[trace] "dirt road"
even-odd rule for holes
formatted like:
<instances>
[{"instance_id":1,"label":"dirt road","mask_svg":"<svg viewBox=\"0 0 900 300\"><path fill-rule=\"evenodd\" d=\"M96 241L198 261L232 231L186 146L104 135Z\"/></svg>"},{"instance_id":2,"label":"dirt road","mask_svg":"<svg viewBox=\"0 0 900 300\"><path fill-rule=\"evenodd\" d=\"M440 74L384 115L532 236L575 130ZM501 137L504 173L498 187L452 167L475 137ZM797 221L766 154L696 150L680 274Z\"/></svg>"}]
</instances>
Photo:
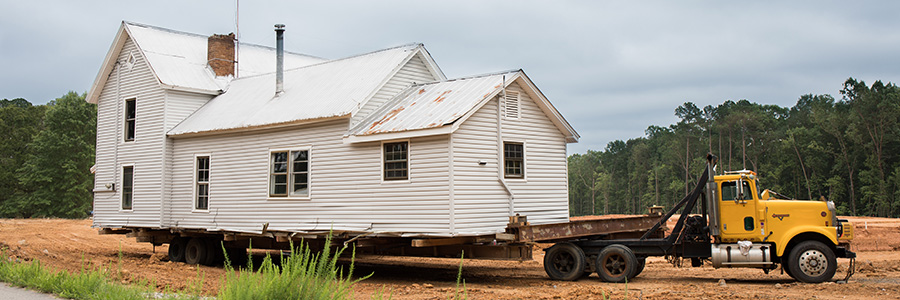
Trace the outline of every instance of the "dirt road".
<instances>
[{"instance_id":1,"label":"dirt road","mask_svg":"<svg viewBox=\"0 0 900 300\"><path fill-rule=\"evenodd\" d=\"M857 227L853 251L858 251L858 273L846 284L805 284L795 282L779 270L767 274L755 269L725 269L677 267L661 258L650 258L644 272L627 285L603 283L595 275L573 282L553 281L547 278L541 264L543 253L540 246L534 249L535 260L523 262L464 260L462 273L470 299L591 299L610 294L614 298L647 299L900 299L900 219L866 218L851 218ZM186 265L167 261L166 246L156 247L119 235L98 235L95 229L90 229L90 220L30 219L1 219L0 224L0 247L7 247L7 259L38 260L50 267L75 272L83 268L109 268L114 276L124 282L153 282L160 290L169 289L180 290L200 288L207 294L213 295L224 273L222 268ZM355 291L358 299L369 299L380 293L391 295L393 299L446 299L453 293L460 259L379 257L368 256L357 258L355 275L374 275L358 284ZM845 273L847 260L841 259L837 278Z\"/></svg>"}]
</instances>

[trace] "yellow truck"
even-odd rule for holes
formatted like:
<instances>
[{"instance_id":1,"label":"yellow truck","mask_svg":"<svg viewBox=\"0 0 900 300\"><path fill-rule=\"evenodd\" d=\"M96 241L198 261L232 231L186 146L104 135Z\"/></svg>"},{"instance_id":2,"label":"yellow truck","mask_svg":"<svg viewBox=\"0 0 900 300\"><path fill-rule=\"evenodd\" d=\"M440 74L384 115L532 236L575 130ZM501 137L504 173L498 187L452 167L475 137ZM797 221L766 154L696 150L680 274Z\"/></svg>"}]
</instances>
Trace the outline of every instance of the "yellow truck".
<instances>
[{"instance_id":1,"label":"yellow truck","mask_svg":"<svg viewBox=\"0 0 900 300\"><path fill-rule=\"evenodd\" d=\"M544 269L551 278L561 280L573 280L591 272L597 272L603 281L622 282L640 274L647 256L663 256L690 259L692 266L697 267L708 261L714 268L759 268L767 273L781 266L782 271L799 281L813 283L831 280L836 272L837 258L849 258L850 264L846 279L852 274L855 253L849 250L853 227L848 221L837 218L834 202L822 200L793 200L768 190L760 191L756 172L744 170L716 175L715 168L717 159L712 155L707 155L708 165L697 186L650 229L639 238L608 238L602 237L564 241L546 249ZM667 236L661 233L664 223L680 209L681 214L671 233ZM699 214L691 214L699 202Z\"/></svg>"}]
</instances>

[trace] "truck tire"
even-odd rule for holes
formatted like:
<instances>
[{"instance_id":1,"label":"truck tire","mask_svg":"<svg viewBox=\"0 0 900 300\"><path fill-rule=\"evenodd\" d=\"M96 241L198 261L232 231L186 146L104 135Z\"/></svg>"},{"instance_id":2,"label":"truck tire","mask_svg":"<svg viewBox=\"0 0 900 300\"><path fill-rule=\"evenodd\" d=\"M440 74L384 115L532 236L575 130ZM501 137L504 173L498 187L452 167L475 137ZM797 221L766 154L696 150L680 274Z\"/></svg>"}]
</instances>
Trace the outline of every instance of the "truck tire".
<instances>
[{"instance_id":1,"label":"truck tire","mask_svg":"<svg viewBox=\"0 0 900 300\"><path fill-rule=\"evenodd\" d=\"M834 252L826 245L818 241L805 241L793 247L788 257L788 273L797 280L808 283L820 283L826 281L831 280L835 273L837 264Z\"/></svg>"},{"instance_id":2,"label":"truck tire","mask_svg":"<svg viewBox=\"0 0 900 300\"><path fill-rule=\"evenodd\" d=\"M193 265L202 264L206 261L207 257L207 253L208 245L205 239L201 238L191 238L187 245L185 249L185 263Z\"/></svg>"},{"instance_id":3,"label":"truck tire","mask_svg":"<svg viewBox=\"0 0 900 300\"><path fill-rule=\"evenodd\" d=\"M615 244L603 248L597 258L595 265L599 276L602 280L607 282L622 283L633 277L636 273L638 261L632 251L624 245Z\"/></svg>"},{"instance_id":4,"label":"truck tire","mask_svg":"<svg viewBox=\"0 0 900 300\"><path fill-rule=\"evenodd\" d=\"M558 280L572 281L581 278L584 273L586 262L586 258L582 249L575 245L570 243L558 243L547 250L544 259L544 269L551 279Z\"/></svg>"},{"instance_id":5,"label":"truck tire","mask_svg":"<svg viewBox=\"0 0 900 300\"><path fill-rule=\"evenodd\" d=\"M176 262L184 262L185 252L186 245L188 241L188 239L181 237L175 237L169 244L168 253L169 261Z\"/></svg>"}]
</instances>

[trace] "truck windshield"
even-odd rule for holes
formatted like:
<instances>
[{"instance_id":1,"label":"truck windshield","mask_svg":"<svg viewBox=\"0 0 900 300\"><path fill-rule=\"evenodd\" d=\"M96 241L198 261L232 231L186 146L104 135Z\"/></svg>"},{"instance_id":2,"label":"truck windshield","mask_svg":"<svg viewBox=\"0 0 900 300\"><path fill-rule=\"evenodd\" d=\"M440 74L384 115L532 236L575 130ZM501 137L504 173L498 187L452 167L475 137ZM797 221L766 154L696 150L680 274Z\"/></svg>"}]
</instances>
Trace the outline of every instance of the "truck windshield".
<instances>
[{"instance_id":1,"label":"truck windshield","mask_svg":"<svg viewBox=\"0 0 900 300\"><path fill-rule=\"evenodd\" d=\"M752 198L752 192L749 185L747 181L742 181L742 191L739 195L736 189L737 181L731 181L729 182L723 182L721 187L722 195L722 201L747 200Z\"/></svg>"}]
</instances>

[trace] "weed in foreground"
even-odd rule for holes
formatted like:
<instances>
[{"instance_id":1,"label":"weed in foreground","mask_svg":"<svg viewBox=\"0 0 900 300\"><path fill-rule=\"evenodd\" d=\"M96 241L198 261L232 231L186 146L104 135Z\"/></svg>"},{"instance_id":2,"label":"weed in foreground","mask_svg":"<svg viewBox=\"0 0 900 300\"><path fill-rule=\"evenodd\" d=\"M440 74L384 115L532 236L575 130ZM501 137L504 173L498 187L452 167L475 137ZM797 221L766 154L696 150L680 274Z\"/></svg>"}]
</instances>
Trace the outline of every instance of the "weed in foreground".
<instances>
[{"instance_id":1,"label":"weed in foreground","mask_svg":"<svg viewBox=\"0 0 900 300\"><path fill-rule=\"evenodd\" d=\"M291 243L292 252L286 258L282 255L280 265L274 263L271 256L267 254L260 265L258 271L253 271L251 258L247 268L239 272L234 270L230 263L230 259L226 257L226 269L225 282L220 289L218 298L223 300L236 299L348 299L352 298L352 285L371 276L371 274L359 279L352 279L352 274L354 269L355 249L353 253L348 271L345 276L343 268L337 266L338 259L347 247L345 246L332 253L331 244L331 236L326 239L325 247L322 252L314 253L307 244L301 241L299 247L295 248Z\"/></svg>"}]
</instances>

